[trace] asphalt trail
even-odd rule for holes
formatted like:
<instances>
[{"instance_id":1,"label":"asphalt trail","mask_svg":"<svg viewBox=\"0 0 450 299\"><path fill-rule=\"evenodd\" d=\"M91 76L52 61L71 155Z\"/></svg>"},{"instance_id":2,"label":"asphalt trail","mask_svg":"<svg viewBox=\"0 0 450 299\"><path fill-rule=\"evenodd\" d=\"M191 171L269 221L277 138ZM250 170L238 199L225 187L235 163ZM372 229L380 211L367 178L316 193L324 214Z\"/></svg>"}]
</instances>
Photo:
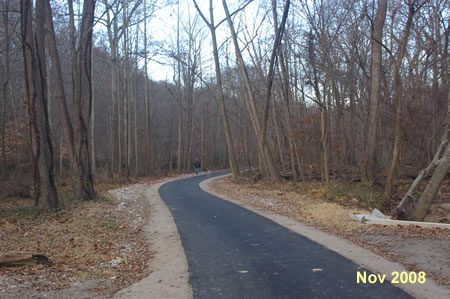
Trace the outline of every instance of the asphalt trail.
<instances>
[{"instance_id":1,"label":"asphalt trail","mask_svg":"<svg viewBox=\"0 0 450 299\"><path fill-rule=\"evenodd\" d=\"M382 284L356 284L357 271L370 273L356 264L332 251L259 215L203 191L199 188L199 182L209 177L202 175L168 183L162 186L159 191L162 198L173 214L188 261L190 276L190 280L195 298L408 298L412 298L400 289L395 287L387 280ZM222 175L227 172L219 172L210 176ZM311 269L323 269L315 272ZM385 273L389 278L391 273Z\"/></svg>"}]
</instances>

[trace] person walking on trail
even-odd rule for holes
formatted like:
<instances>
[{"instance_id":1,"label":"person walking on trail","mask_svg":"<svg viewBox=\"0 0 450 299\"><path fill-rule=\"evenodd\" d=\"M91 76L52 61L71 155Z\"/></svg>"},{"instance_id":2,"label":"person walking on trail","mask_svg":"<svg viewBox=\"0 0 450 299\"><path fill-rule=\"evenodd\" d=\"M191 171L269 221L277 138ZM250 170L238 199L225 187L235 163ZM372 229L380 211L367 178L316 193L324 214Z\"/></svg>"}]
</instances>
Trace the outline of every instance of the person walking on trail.
<instances>
[{"instance_id":1,"label":"person walking on trail","mask_svg":"<svg viewBox=\"0 0 450 299\"><path fill-rule=\"evenodd\" d=\"M194 164L195 171L196 175L199 175L201 166L200 162L196 157Z\"/></svg>"}]
</instances>

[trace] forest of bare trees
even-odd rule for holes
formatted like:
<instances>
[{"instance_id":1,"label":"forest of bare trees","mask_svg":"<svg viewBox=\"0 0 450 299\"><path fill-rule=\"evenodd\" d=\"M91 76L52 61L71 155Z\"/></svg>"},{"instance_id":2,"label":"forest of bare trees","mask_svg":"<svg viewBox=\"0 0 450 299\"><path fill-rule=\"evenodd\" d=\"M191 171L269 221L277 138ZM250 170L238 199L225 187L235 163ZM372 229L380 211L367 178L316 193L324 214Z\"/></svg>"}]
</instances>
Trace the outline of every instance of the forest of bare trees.
<instances>
[{"instance_id":1,"label":"forest of bare trees","mask_svg":"<svg viewBox=\"0 0 450 299\"><path fill-rule=\"evenodd\" d=\"M174 1L152 0L0 0L0 178L11 193L29 190L41 212L58 208L57 184L70 179L73 199L84 200L96 198L95 181L104 178L114 180L192 171L194 158L199 158L203 169L231 168L236 181L242 168L255 167L271 182L315 180L349 180L384 187L384 201L399 204L396 210L398 218L422 220L448 173L450 150L448 139L450 111L448 78L449 8L446 0L365 0L361 1L309 0L236 1L190 0ZM399 177L415 179L406 195L395 193ZM151 79L159 68L166 71L166 79ZM156 26L166 26L167 36L155 36ZM169 10L171 19L163 24L158 15ZM421 179L426 181L425 191L417 192Z\"/></svg>"}]
</instances>

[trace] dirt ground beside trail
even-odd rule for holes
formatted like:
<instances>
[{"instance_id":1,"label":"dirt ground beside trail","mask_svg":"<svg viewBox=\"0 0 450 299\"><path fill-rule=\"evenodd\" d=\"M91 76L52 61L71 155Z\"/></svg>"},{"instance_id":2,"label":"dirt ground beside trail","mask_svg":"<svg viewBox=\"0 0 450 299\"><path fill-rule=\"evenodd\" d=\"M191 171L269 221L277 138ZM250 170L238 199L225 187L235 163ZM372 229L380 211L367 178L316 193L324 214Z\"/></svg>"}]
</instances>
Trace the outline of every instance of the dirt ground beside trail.
<instances>
[{"instance_id":1,"label":"dirt ground beside trail","mask_svg":"<svg viewBox=\"0 0 450 299\"><path fill-rule=\"evenodd\" d=\"M140 183L102 192L102 196L99 200L77 203L70 207L48 216L24 215L24 211L33 205L31 199L13 200L4 199L0 201L0 213L4 214L0 219L0 251L34 251L44 253L52 263L47 265L0 267L0 298L109 298L119 290L147 276L150 271L148 265L153 253L142 230L151 215L149 204L144 198L143 194L151 185L166 180L165 178ZM111 185L103 189L111 189Z\"/></svg>"},{"instance_id":2,"label":"dirt ground beside trail","mask_svg":"<svg viewBox=\"0 0 450 299\"><path fill-rule=\"evenodd\" d=\"M369 213L371 211L358 207L357 203L344 205L318 198L311 193L300 194L296 192L287 192L279 186L268 186L263 183L246 182L237 184L229 177L210 182L210 187L219 194L226 195L232 199L255 208L276 213L316 227L331 233L345 238L389 260L403 264L410 271L423 271L440 285L450 288L450 230L437 228L422 228L417 226L401 227L392 227L380 225L372 225L362 224L352 220L348 217L348 213Z\"/></svg>"}]
</instances>

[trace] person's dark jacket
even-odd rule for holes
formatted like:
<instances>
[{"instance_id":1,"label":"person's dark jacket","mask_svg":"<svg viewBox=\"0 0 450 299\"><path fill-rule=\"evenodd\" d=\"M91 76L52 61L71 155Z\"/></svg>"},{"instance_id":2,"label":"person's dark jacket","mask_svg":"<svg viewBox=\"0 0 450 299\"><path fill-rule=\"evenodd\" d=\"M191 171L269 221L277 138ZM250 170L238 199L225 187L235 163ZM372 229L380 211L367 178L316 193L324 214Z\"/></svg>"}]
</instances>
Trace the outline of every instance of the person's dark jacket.
<instances>
[{"instance_id":1,"label":"person's dark jacket","mask_svg":"<svg viewBox=\"0 0 450 299\"><path fill-rule=\"evenodd\" d=\"M197 160L194 164L195 169L196 168L200 168L201 166L200 162L198 161Z\"/></svg>"}]
</instances>

